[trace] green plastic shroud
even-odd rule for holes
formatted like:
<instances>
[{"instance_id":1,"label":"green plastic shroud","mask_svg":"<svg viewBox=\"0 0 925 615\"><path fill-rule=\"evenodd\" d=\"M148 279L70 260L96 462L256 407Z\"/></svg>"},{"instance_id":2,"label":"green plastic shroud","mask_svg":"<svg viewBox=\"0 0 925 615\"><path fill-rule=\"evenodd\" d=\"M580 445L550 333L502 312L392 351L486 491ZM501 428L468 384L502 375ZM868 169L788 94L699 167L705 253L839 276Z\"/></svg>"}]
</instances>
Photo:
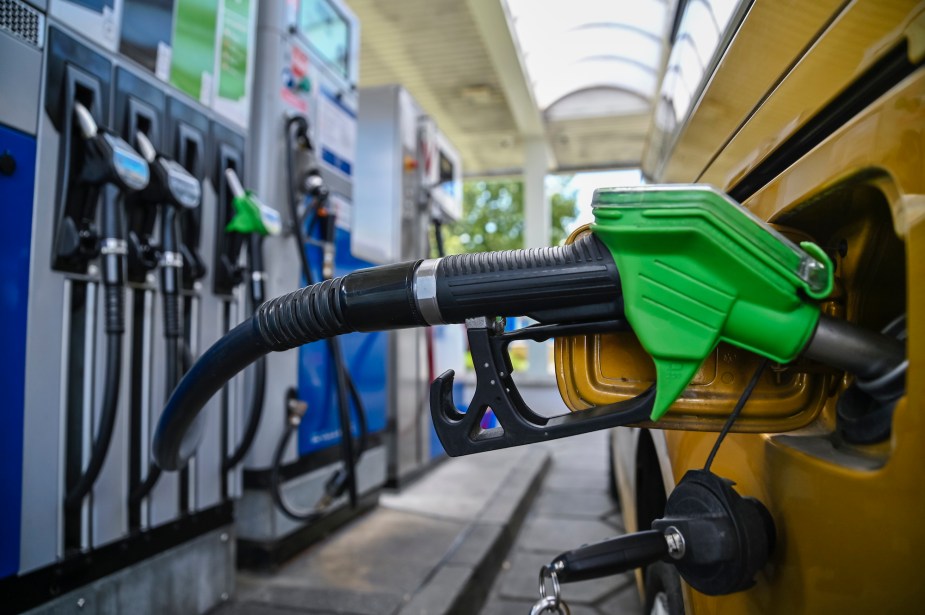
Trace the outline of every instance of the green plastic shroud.
<instances>
[{"instance_id":1,"label":"green plastic shroud","mask_svg":"<svg viewBox=\"0 0 925 615\"><path fill-rule=\"evenodd\" d=\"M235 214L226 227L225 231L245 234L256 233L262 235L278 235L281 230L281 220L278 212L263 203L250 191L246 191L244 195L234 195L232 202Z\"/></svg>"},{"instance_id":2,"label":"green plastic shroud","mask_svg":"<svg viewBox=\"0 0 925 615\"><path fill-rule=\"evenodd\" d=\"M610 248L620 273L626 318L656 365L657 393L651 417L654 422L663 416L692 380L699 367L721 340L782 363L793 361L811 339L821 311L816 301L830 294L834 280L831 261L818 246L810 242L795 245L724 194L711 187L690 185L596 190L593 201L595 221L591 231Z\"/></svg>"}]
</instances>

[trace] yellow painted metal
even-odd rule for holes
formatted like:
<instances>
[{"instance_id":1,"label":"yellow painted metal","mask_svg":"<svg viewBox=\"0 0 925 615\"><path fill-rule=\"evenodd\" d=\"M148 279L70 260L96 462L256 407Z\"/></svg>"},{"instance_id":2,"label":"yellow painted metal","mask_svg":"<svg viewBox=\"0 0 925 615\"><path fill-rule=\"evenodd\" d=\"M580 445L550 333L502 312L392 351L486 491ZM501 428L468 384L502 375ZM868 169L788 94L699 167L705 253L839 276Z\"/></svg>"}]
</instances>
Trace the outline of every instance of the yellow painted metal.
<instances>
[{"instance_id":1,"label":"yellow painted metal","mask_svg":"<svg viewBox=\"0 0 925 615\"><path fill-rule=\"evenodd\" d=\"M755 0L735 36L730 43L699 103L694 106L687 122L678 134L667 133L655 122L643 159L643 169L646 175L659 183L676 182L691 182L700 176L709 163L773 88L779 79L849 1L845 0L815 0L810 2L771 0Z\"/></svg>"},{"instance_id":2,"label":"yellow painted metal","mask_svg":"<svg viewBox=\"0 0 925 615\"><path fill-rule=\"evenodd\" d=\"M712 470L735 481L741 494L759 498L771 511L778 528L778 548L753 589L726 597L706 597L684 587L690 613L921 613L925 592L920 573L925 562L925 229L925 67L921 67L751 197L745 205L760 218L806 232L837 257L839 292L827 309L870 328L879 328L900 312L907 312L909 364L906 395L896 409L889 441L867 446L845 444L835 432L835 404L850 378L830 379L813 422L791 433L731 434L721 448ZM710 167L709 177L727 189L887 49L908 34L910 55L925 49L921 10L907 2L852 2L788 75ZM557 373L564 398L576 409L605 400L620 387L631 393L651 373L644 358L622 339L571 339L557 346ZM708 433L666 430L667 455L675 481L689 468L701 467L716 437ZM708 364L691 390L707 391L717 372ZM740 388L748 367L743 361L736 378ZM596 373L585 373L580 366L592 366ZM601 391L601 382L617 388Z\"/></svg>"},{"instance_id":3,"label":"yellow painted metal","mask_svg":"<svg viewBox=\"0 0 925 615\"><path fill-rule=\"evenodd\" d=\"M890 442L871 446L838 445L833 435L835 397L831 397L813 429L793 435L731 435L723 445L712 468L737 482L738 490L766 502L779 528L779 549L753 589L729 597L711 598L687 590L693 613L835 613L858 612L899 613L920 612L925 600L925 584L921 584L921 567L925 560L925 445L925 166L925 69L921 69L888 95L848 124L751 199L748 205L763 217L783 218L790 224L830 232L831 241L845 241L846 254L839 262L846 280L844 306L848 318L874 326L904 308L908 315L908 352L907 394L896 409ZM679 479L687 468L701 465L713 443L712 436L670 431L666 436L674 476Z\"/></svg>"},{"instance_id":4,"label":"yellow painted metal","mask_svg":"<svg viewBox=\"0 0 925 615\"><path fill-rule=\"evenodd\" d=\"M766 99L716 157L701 176L686 178L728 189L744 177L797 130L880 58L906 37L908 30L917 30L920 25L918 21L925 7L918 0L855 0L839 13L830 26L813 44L809 50L782 79Z\"/></svg>"}]
</instances>

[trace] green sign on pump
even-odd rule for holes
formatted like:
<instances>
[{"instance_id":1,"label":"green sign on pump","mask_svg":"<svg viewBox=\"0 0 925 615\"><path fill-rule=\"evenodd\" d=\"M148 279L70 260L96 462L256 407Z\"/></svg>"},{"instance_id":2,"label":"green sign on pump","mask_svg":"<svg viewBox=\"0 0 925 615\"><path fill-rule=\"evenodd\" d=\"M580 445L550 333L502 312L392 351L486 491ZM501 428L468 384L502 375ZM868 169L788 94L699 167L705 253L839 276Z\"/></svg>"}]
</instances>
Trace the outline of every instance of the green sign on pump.
<instances>
[{"instance_id":1,"label":"green sign on pump","mask_svg":"<svg viewBox=\"0 0 925 615\"><path fill-rule=\"evenodd\" d=\"M621 276L626 317L646 351L652 356L656 369L656 399L651 415L652 421L661 418L692 380L700 365L721 340L782 363L793 361L811 338L821 313L816 301L829 295L833 285L833 265L822 249L809 241L797 246L724 194L710 187L689 185L596 190L593 200L595 222L591 230L610 248Z\"/></svg>"}]
</instances>

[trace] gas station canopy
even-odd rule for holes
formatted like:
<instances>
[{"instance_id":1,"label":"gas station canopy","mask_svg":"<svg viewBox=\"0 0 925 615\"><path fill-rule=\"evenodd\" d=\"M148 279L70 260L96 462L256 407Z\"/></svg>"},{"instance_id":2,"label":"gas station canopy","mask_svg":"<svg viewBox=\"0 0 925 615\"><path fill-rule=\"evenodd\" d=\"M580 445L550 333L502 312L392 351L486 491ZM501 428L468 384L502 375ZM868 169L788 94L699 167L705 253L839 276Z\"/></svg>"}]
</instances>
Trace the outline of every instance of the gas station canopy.
<instances>
[{"instance_id":1,"label":"gas station canopy","mask_svg":"<svg viewBox=\"0 0 925 615\"><path fill-rule=\"evenodd\" d=\"M676 8L674 0L643 0L604 2L597 0L408 0L386 3L373 0L353 0L351 4L361 21L361 87L401 82L422 103L461 151L466 171L470 176L516 172L524 165L524 142L532 138L545 140L549 169L558 171L639 166L651 120L656 88L664 66L667 41Z\"/></svg>"}]
</instances>

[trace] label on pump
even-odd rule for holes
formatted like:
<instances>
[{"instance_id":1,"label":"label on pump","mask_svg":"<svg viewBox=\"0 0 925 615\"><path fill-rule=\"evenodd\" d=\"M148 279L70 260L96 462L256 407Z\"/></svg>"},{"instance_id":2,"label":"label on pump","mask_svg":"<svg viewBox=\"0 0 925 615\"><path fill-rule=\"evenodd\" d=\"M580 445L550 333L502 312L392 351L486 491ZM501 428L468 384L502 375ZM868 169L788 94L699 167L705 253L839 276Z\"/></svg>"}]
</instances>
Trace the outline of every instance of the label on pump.
<instances>
[{"instance_id":1,"label":"label on pump","mask_svg":"<svg viewBox=\"0 0 925 615\"><path fill-rule=\"evenodd\" d=\"M172 160L161 158L160 163L164 169L167 178L168 188L171 194L179 205L186 208L194 208L199 205L201 197L201 186L198 180L194 177L180 164Z\"/></svg>"},{"instance_id":2,"label":"label on pump","mask_svg":"<svg viewBox=\"0 0 925 615\"><path fill-rule=\"evenodd\" d=\"M122 139L112 134L105 134L104 138L113 150L112 160L114 168L122 182L131 190L140 190L146 187L149 181L149 165Z\"/></svg>"},{"instance_id":3,"label":"label on pump","mask_svg":"<svg viewBox=\"0 0 925 615\"><path fill-rule=\"evenodd\" d=\"M356 151L357 133L357 120L354 113L327 91L323 90L318 99L318 138L321 154L321 159L325 165L348 177L352 175Z\"/></svg>"}]
</instances>

